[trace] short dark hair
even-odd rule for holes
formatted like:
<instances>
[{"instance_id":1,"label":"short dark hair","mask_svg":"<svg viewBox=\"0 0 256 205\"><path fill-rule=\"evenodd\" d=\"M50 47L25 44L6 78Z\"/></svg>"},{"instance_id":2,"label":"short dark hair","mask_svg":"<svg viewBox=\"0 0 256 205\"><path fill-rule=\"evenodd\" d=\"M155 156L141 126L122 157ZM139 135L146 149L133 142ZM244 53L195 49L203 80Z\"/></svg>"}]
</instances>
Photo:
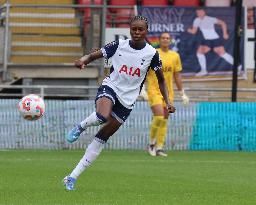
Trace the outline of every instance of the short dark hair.
<instances>
[{"instance_id":1,"label":"short dark hair","mask_svg":"<svg viewBox=\"0 0 256 205\"><path fill-rule=\"evenodd\" d=\"M135 21L140 20L145 21L147 27L148 29L148 21L146 17L139 15L134 16L131 20L130 23L130 24Z\"/></svg>"},{"instance_id":2,"label":"short dark hair","mask_svg":"<svg viewBox=\"0 0 256 205\"><path fill-rule=\"evenodd\" d=\"M205 11L205 8L203 7L198 7L197 6L196 11L201 10Z\"/></svg>"}]
</instances>

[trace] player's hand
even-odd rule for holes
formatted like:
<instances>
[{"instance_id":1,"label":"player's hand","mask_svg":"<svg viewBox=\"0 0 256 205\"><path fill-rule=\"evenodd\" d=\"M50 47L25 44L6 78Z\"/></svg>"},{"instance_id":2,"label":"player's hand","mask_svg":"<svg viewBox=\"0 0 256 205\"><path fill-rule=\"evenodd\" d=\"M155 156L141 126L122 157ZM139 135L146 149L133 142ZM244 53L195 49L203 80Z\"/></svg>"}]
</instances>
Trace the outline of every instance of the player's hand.
<instances>
[{"instance_id":1,"label":"player's hand","mask_svg":"<svg viewBox=\"0 0 256 205\"><path fill-rule=\"evenodd\" d=\"M173 113L177 110L176 109L173 105L169 104L168 106L167 104L167 109L169 113Z\"/></svg>"},{"instance_id":2,"label":"player's hand","mask_svg":"<svg viewBox=\"0 0 256 205\"><path fill-rule=\"evenodd\" d=\"M74 63L76 67L80 69L84 69L85 68L84 61L83 62L80 58L79 60L75 60L75 62Z\"/></svg>"},{"instance_id":3,"label":"player's hand","mask_svg":"<svg viewBox=\"0 0 256 205\"><path fill-rule=\"evenodd\" d=\"M182 101L182 103L184 106L188 106L189 104L189 98L185 93L183 89L181 92L180 90L180 94Z\"/></svg>"},{"instance_id":4,"label":"player's hand","mask_svg":"<svg viewBox=\"0 0 256 205\"><path fill-rule=\"evenodd\" d=\"M187 32L192 34L192 30L193 29L189 28L188 27Z\"/></svg>"},{"instance_id":5,"label":"player's hand","mask_svg":"<svg viewBox=\"0 0 256 205\"><path fill-rule=\"evenodd\" d=\"M223 37L226 41L229 37L230 36L226 33L225 34L224 32Z\"/></svg>"}]
</instances>

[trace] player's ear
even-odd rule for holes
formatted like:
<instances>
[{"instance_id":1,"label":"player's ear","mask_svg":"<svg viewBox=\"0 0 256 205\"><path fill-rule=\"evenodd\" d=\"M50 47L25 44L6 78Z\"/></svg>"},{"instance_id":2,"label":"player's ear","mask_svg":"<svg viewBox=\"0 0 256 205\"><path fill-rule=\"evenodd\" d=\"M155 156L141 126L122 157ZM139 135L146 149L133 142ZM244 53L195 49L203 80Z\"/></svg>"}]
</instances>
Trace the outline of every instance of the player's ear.
<instances>
[{"instance_id":1,"label":"player's ear","mask_svg":"<svg viewBox=\"0 0 256 205\"><path fill-rule=\"evenodd\" d=\"M146 28L146 34L148 34L148 28Z\"/></svg>"}]
</instances>

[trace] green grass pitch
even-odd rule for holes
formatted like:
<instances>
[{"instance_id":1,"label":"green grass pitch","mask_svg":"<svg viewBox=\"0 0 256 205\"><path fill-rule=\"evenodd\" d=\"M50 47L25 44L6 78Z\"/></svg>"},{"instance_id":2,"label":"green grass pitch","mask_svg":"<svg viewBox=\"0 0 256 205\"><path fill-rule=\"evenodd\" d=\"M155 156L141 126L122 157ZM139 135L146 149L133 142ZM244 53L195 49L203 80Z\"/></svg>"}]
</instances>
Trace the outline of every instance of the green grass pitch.
<instances>
[{"instance_id":1,"label":"green grass pitch","mask_svg":"<svg viewBox=\"0 0 256 205\"><path fill-rule=\"evenodd\" d=\"M256 205L256 153L236 152L169 152L168 158L152 157L148 156L145 152L139 151L104 151L95 163L85 172L80 177L76 186L77 190L72 192L66 192L61 182L62 178L70 172L83 155L84 150L68 151L70 150L58 151L34 150L2 150L0 154L0 205L49 205L145 205L239 205Z\"/></svg>"}]
</instances>

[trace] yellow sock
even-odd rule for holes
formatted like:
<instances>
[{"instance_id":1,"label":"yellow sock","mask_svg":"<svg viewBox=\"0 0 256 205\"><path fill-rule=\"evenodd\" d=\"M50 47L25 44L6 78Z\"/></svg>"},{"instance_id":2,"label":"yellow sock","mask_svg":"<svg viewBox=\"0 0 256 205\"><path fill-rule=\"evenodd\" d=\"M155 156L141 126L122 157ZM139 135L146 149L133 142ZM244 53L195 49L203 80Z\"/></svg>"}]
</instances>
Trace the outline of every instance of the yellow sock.
<instances>
[{"instance_id":1,"label":"yellow sock","mask_svg":"<svg viewBox=\"0 0 256 205\"><path fill-rule=\"evenodd\" d=\"M158 129L157 142L156 144L157 150L163 149L163 148L165 141L167 133L167 126L168 120L166 119L162 119L159 130Z\"/></svg>"},{"instance_id":2,"label":"yellow sock","mask_svg":"<svg viewBox=\"0 0 256 205\"><path fill-rule=\"evenodd\" d=\"M162 123L163 117L164 116L153 116L153 118L150 128L150 144L155 144L157 135L158 135L158 131Z\"/></svg>"}]
</instances>

